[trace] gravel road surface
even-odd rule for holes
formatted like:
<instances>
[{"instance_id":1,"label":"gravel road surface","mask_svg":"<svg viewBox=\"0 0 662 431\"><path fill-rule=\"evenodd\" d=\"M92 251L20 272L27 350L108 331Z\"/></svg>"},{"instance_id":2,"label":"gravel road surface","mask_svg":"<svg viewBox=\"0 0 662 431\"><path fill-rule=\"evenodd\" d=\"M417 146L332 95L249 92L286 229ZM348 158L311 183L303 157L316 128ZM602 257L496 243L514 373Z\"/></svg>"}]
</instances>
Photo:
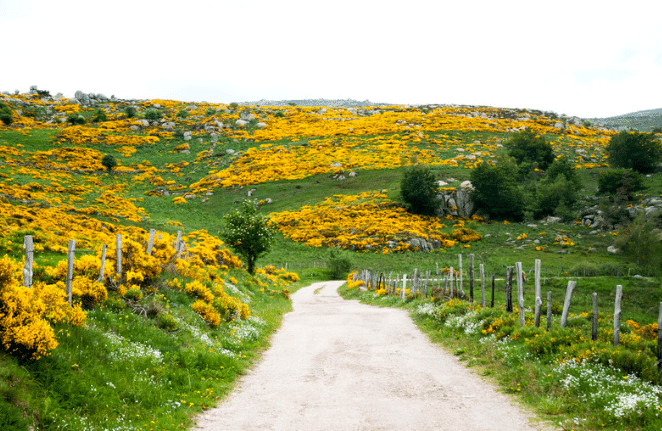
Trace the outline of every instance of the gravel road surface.
<instances>
[{"instance_id":1,"label":"gravel road surface","mask_svg":"<svg viewBox=\"0 0 662 431\"><path fill-rule=\"evenodd\" d=\"M533 415L518 407L505 395L467 369L452 355L432 343L414 324L404 310L371 306L341 299L336 290L343 282L332 281L313 284L292 294L294 311L285 315L282 326L271 339L271 346L252 370L240 379L237 387L223 403L199 416L196 430L204 431L221 430L415 430L500 431L549 430L553 429L530 420Z\"/></svg>"}]
</instances>

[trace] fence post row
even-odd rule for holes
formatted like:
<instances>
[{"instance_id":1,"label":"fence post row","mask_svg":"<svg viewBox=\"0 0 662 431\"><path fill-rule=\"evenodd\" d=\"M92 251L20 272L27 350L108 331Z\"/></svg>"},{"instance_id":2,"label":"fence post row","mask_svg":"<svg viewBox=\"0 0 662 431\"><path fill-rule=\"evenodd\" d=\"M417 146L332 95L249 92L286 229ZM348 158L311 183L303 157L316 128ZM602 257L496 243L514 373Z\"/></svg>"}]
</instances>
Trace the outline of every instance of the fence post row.
<instances>
[{"instance_id":1,"label":"fence post row","mask_svg":"<svg viewBox=\"0 0 662 431\"><path fill-rule=\"evenodd\" d=\"M23 269L22 273L23 275L23 287L32 287L33 269L34 250L33 243L33 239L32 235L26 235L24 238L24 242L23 247L25 250L25 260Z\"/></svg>"}]
</instances>

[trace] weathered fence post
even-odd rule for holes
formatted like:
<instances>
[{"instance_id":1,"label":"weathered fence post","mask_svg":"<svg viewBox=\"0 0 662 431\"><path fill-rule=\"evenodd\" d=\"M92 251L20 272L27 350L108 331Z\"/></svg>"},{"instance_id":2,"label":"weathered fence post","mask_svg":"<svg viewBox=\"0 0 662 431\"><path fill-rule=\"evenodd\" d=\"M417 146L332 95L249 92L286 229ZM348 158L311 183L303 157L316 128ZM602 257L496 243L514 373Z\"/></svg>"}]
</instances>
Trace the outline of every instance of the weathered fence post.
<instances>
[{"instance_id":1,"label":"weathered fence post","mask_svg":"<svg viewBox=\"0 0 662 431\"><path fill-rule=\"evenodd\" d=\"M622 285L617 285L616 289L616 293L614 315L614 343L613 341L614 346L618 346L620 342L620 325L621 313L622 291Z\"/></svg>"},{"instance_id":2,"label":"weathered fence post","mask_svg":"<svg viewBox=\"0 0 662 431\"><path fill-rule=\"evenodd\" d=\"M72 289L73 273L75 253L75 239L70 239L68 243L67 263L66 286L66 291L68 298L69 305L72 306Z\"/></svg>"},{"instance_id":3,"label":"weathered fence post","mask_svg":"<svg viewBox=\"0 0 662 431\"><path fill-rule=\"evenodd\" d=\"M419 287L418 272L418 268L415 268L414 271L412 282L412 287L411 291L412 295L415 295L417 292Z\"/></svg>"},{"instance_id":4,"label":"weathered fence post","mask_svg":"<svg viewBox=\"0 0 662 431\"><path fill-rule=\"evenodd\" d=\"M154 246L155 233L155 229L150 229L149 239L148 241L147 250L147 254L150 255L152 254L153 244Z\"/></svg>"},{"instance_id":5,"label":"weathered fence post","mask_svg":"<svg viewBox=\"0 0 662 431\"><path fill-rule=\"evenodd\" d=\"M562 314L561 321L560 323L561 327L565 327L566 325L573 293L576 286L576 281L572 280L569 280L566 292L563 309Z\"/></svg>"},{"instance_id":6,"label":"weathered fence post","mask_svg":"<svg viewBox=\"0 0 662 431\"><path fill-rule=\"evenodd\" d=\"M546 328L547 332L549 332L551 328L552 312L552 292L548 290L547 295L547 317Z\"/></svg>"},{"instance_id":7,"label":"weathered fence post","mask_svg":"<svg viewBox=\"0 0 662 431\"><path fill-rule=\"evenodd\" d=\"M105 262L107 250L107 245L103 243L102 249L102 253L100 265L100 271L99 276L97 280L100 284L104 282Z\"/></svg>"},{"instance_id":8,"label":"weathered fence post","mask_svg":"<svg viewBox=\"0 0 662 431\"><path fill-rule=\"evenodd\" d=\"M534 326L539 329L540 323L542 302L541 293L541 260L536 258L535 263L535 276L534 280L535 286L535 315Z\"/></svg>"},{"instance_id":9,"label":"weathered fence post","mask_svg":"<svg viewBox=\"0 0 662 431\"><path fill-rule=\"evenodd\" d=\"M494 308L495 304L495 274L493 273L491 277L491 294L490 307L493 308Z\"/></svg>"},{"instance_id":10,"label":"weathered fence post","mask_svg":"<svg viewBox=\"0 0 662 431\"><path fill-rule=\"evenodd\" d=\"M475 275L474 266L474 255L472 252L469 256L469 271L470 293L470 302L474 303L474 284L475 280L474 279Z\"/></svg>"},{"instance_id":11,"label":"weathered fence post","mask_svg":"<svg viewBox=\"0 0 662 431\"><path fill-rule=\"evenodd\" d=\"M597 294L595 291L592 295L592 341L596 341L598 336L598 305Z\"/></svg>"},{"instance_id":12,"label":"weathered fence post","mask_svg":"<svg viewBox=\"0 0 662 431\"><path fill-rule=\"evenodd\" d=\"M32 287L33 269L34 250L33 241L33 235L25 235L24 238L24 242L23 247L25 250L25 258L23 270L23 286L28 287Z\"/></svg>"},{"instance_id":13,"label":"weathered fence post","mask_svg":"<svg viewBox=\"0 0 662 431\"><path fill-rule=\"evenodd\" d=\"M443 295L447 295L448 285L448 280L449 282L448 275L444 275L444 282Z\"/></svg>"},{"instance_id":14,"label":"weathered fence post","mask_svg":"<svg viewBox=\"0 0 662 431\"><path fill-rule=\"evenodd\" d=\"M450 267L449 273L450 289L450 298L452 299L454 295L454 280L455 276L453 267Z\"/></svg>"},{"instance_id":15,"label":"weathered fence post","mask_svg":"<svg viewBox=\"0 0 662 431\"><path fill-rule=\"evenodd\" d=\"M119 282L121 283L122 277L122 239L121 234L117 234L116 237L116 249L117 269L117 273L119 278Z\"/></svg>"},{"instance_id":16,"label":"weathered fence post","mask_svg":"<svg viewBox=\"0 0 662 431\"><path fill-rule=\"evenodd\" d=\"M437 289L440 290L441 288L441 282L439 270L439 265L437 261L436 263L436 269L437 285ZM442 295L443 297L443 292Z\"/></svg>"},{"instance_id":17,"label":"weathered fence post","mask_svg":"<svg viewBox=\"0 0 662 431\"><path fill-rule=\"evenodd\" d=\"M522 262L516 262L515 267L516 273L516 277L518 292L518 301L519 321L521 326L525 326L524 301L523 275L522 268Z\"/></svg>"},{"instance_id":18,"label":"weathered fence post","mask_svg":"<svg viewBox=\"0 0 662 431\"><path fill-rule=\"evenodd\" d=\"M181 245L182 239L181 241L182 235L182 231L178 230L176 240L175 251L177 255L177 259L179 259L181 255Z\"/></svg>"},{"instance_id":19,"label":"weathered fence post","mask_svg":"<svg viewBox=\"0 0 662 431\"><path fill-rule=\"evenodd\" d=\"M404 274L403 275L401 292L402 294L402 298L403 302L405 300L405 296L406 288L407 277L406 273Z\"/></svg>"},{"instance_id":20,"label":"weathered fence post","mask_svg":"<svg viewBox=\"0 0 662 431\"><path fill-rule=\"evenodd\" d=\"M463 283L463 273L462 258L462 254L459 254L458 257L459 265L458 269L459 273L457 278L456 281L458 283L457 288L458 297L460 297L460 293L464 298Z\"/></svg>"},{"instance_id":21,"label":"weathered fence post","mask_svg":"<svg viewBox=\"0 0 662 431\"><path fill-rule=\"evenodd\" d=\"M512 289L513 267L508 265L507 270L505 283L506 299L506 310L509 314L513 312L512 293Z\"/></svg>"},{"instance_id":22,"label":"weathered fence post","mask_svg":"<svg viewBox=\"0 0 662 431\"><path fill-rule=\"evenodd\" d=\"M658 372L662 375L662 301L659 305L658 324L658 339L657 354L657 358Z\"/></svg>"},{"instance_id":23,"label":"weathered fence post","mask_svg":"<svg viewBox=\"0 0 662 431\"><path fill-rule=\"evenodd\" d=\"M484 264L480 264L479 267L480 276L481 280L481 305L484 309L485 307L486 302L485 293L485 277Z\"/></svg>"},{"instance_id":24,"label":"weathered fence post","mask_svg":"<svg viewBox=\"0 0 662 431\"><path fill-rule=\"evenodd\" d=\"M425 296L427 297L429 293L430 277L430 272L428 269L426 272L425 291Z\"/></svg>"}]
</instances>

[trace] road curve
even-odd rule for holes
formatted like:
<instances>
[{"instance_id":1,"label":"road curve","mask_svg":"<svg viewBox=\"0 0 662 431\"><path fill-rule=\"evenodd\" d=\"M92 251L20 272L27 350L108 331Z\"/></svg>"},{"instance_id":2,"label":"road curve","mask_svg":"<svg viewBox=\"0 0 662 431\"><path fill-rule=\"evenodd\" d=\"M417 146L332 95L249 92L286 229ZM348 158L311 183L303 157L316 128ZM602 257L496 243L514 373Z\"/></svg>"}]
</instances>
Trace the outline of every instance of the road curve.
<instances>
[{"instance_id":1,"label":"road curve","mask_svg":"<svg viewBox=\"0 0 662 431\"><path fill-rule=\"evenodd\" d=\"M282 326L271 339L271 345L254 369L240 379L238 386L219 407L210 410L198 417L197 430L207 431L226 430L320 430L397 430L520 431L553 429L528 420L532 416L464 367L456 358L433 344L414 324L404 310L371 306L341 299L336 291L343 281L320 282L299 290L292 295L293 311L285 315Z\"/></svg>"}]
</instances>

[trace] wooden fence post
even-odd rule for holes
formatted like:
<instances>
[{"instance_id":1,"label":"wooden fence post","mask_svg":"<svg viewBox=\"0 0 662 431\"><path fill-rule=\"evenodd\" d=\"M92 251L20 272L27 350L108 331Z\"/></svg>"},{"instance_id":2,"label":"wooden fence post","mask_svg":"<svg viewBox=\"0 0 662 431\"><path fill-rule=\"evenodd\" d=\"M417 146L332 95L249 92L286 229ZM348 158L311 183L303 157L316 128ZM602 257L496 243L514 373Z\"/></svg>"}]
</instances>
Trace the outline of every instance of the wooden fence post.
<instances>
[{"instance_id":1,"label":"wooden fence post","mask_svg":"<svg viewBox=\"0 0 662 431\"><path fill-rule=\"evenodd\" d=\"M518 293L518 304L519 318L519 322L521 326L525 326L524 291L523 285L523 281L522 262L516 262L515 267L516 273L516 277Z\"/></svg>"},{"instance_id":2,"label":"wooden fence post","mask_svg":"<svg viewBox=\"0 0 662 431\"><path fill-rule=\"evenodd\" d=\"M464 294L463 287L463 273L462 258L462 254L459 254L458 257L459 264L458 268L458 272L459 272L458 276L456 279L457 285L457 289L458 297L460 297L460 291L463 298Z\"/></svg>"},{"instance_id":3,"label":"wooden fence post","mask_svg":"<svg viewBox=\"0 0 662 431\"><path fill-rule=\"evenodd\" d=\"M534 325L537 329L540 327L541 309L542 305L541 290L541 260L536 258L535 263L535 276L534 280L535 286L535 315Z\"/></svg>"},{"instance_id":4,"label":"wooden fence post","mask_svg":"<svg viewBox=\"0 0 662 431\"><path fill-rule=\"evenodd\" d=\"M614 346L618 346L620 342L620 325L621 313L622 291L622 285L617 285L616 290L615 306L614 317L614 343L613 341Z\"/></svg>"},{"instance_id":5,"label":"wooden fence post","mask_svg":"<svg viewBox=\"0 0 662 431\"><path fill-rule=\"evenodd\" d=\"M121 234L117 234L116 237L116 249L117 269L117 273L119 278L119 282L121 283L122 277L122 239Z\"/></svg>"},{"instance_id":6,"label":"wooden fence post","mask_svg":"<svg viewBox=\"0 0 662 431\"><path fill-rule=\"evenodd\" d=\"M481 305L484 309L485 307L486 302L485 293L485 277L484 264L480 264L479 266L479 270L481 281Z\"/></svg>"},{"instance_id":7,"label":"wooden fence post","mask_svg":"<svg viewBox=\"0 0 662 431\"><path fill-rule=\"evenodd\" d=\"M507 267L505 291L506 289L506 310L509 314L513 312L512 293L512 287L513 269L512 265Z\"/></svg>"},{"instance_id":8,"label":"wooden fence post","mask_svg":"<svg viewBox=\"0 0 662 431\"><path fill-rule=\"evenodd\" d=\"M576 286L576 281L572 280L569 280L566 292L563 309L560 325L561 327L565 327L567 323L568 313L569 315L569 309L571 302L573 293Z\"/></svg>"},{"instance_id":9,"label":"wooden fence post","mask_svg":"<svg viewBox=\"0 0 662 431\"><path fill-rule=\"evenodd\" d=\"M597 294L595 291L592 295L592 341L597 341L598 333L598 305Z\"/></svg>"},{"instance_id":10,"label":"wooden fence post","mask_svg":"<svg viewBox=\"0 0 662 431\"><path fill-rule=\"evenodd\" d=\"M178 259L180 258L182 249L181 245L182 241L181 239L182 237L182 231L180 230L179 229L177 234L176 241L175 250ZM301 264L299 264L300 269L301 268Z\"/></svg>"},{"instance_id":11,"label":"wooden fence post","mask_svg":"<svg viewBox=\"0 0 662 431\"><path fill-rule=\"evenodd\" d=\"M25 258L23 270L23 286L28 287L32 287L33 269L34 250L33 241L33 235L25 235L24 238L24 242L23 247L25 250Z\"/></svg>"},{"instance_id":12,"label":"wooden fence post","mask_svg":"<svg viewBox=\"0 0 662 431\"><path fill-rule=\"evenodd\" d=\"M449 275L450 287L450 298L452 299L454 295L454 280L455 276L453 267L450 267Z\"/></svg>"},{"instance_id":13,"label":"wooden fence post","mask_svg":"<svg viewBox=\"0 0 662 431\"><path fill-rule=\"evenodd\" d=\"M493 308L494 308L495 304L495 274L493 273L491 277L491 294L490 307Z\"/></svg>"},{"instance_id":14,"label":"wooden fence post","mask_svg":"<svg viewBox=\"0 0 662 431\"><path fill-rule=\"evenodd\" d=\"M436 268L437 286L437 290L441 290L441 282L439 270L439 265L437 261L436 264ZM443 297L443 292L442 295Z\"/></svg>"},{"instance_id":15,"label":"wooden fence post","mask_svg":"<svg viewBox=\"0 0 662 431\"><path fill-rule=\"evenodd\" d=\"M403 275L401 292L402 294L402 299L404 302L405 298L407 276L406 273L404 274Z\"/></svg>"},{"instance_id":16,"label":"wooden fence post","mask_svg":"<svg viewBox=\"0 0 662 431\"><path fill-rule=\"evenodd\" d=\"M150 255L152 254L152 251L154 243L155 233L155 229L150 229L149 239L148 241L147 250L147 254Z\"/></svg>"},{"instance_id":17,"label":"wooden fence post","mask_svg":"<svg viewBox=\"0 0 662 431\"><path fill-rule=\"evenodd\" d=\"M102 249L102 253L100 265L100 269L99 278L98 276L97 282L102 283L104 282L105 262L107 250L107 245L103 243Z\"/></svg>"},{"instance_id":18,"label":"wooden fence post","mask_svg":"<svg viewBox=\"0 0 662 431\"><path fill-rule=\"evenodd\" d=\"M548 290L547 295L547 317L546 328L547 332L549 332L551 328L552 312L552 292Z\"/></svg>"},{"instance_id":19,"label":"wooden fence post","mask_svg":"<svg viewBox=\"0 0 662 431\"><path fill-rule=\"evenodd\" d=\"M470 294L470 302L474 303L474 284L475 280L474 279L475 275L474 268L474 255L472 252L469 256L469 272Z\"/></svg>"},{"instance_id":20,"label":"wooden fence post","mask_svg":"<svg viewBox=\"0 0 662 431\"><path fill-rule=\"evenodd\" d=\"M75 253L75 239L70 239L68 243L67 263L66 286L66 291L68 298L69 305L72 306L72 290L73 272Z\"/></svg>"}]
</instances>

